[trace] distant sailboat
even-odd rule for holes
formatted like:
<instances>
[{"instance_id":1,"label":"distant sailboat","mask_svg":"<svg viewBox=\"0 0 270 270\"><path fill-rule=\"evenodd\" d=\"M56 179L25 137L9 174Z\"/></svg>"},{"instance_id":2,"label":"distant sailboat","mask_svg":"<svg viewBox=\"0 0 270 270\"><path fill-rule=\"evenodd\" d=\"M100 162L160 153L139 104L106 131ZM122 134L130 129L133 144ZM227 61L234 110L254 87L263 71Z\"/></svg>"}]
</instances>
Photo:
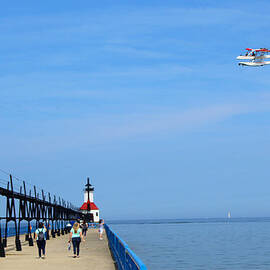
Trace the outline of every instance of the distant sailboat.
<instances>
[{"instance_id":1,"label":"distant sailboat","mask_svg":"<svg viewBox=\"0 0 270 270\"><path fill-rule=\"evenodd\" d=\"M231 217L231 212L229 211L227 216L229 220Z\"/></svg>"}]
</instances>

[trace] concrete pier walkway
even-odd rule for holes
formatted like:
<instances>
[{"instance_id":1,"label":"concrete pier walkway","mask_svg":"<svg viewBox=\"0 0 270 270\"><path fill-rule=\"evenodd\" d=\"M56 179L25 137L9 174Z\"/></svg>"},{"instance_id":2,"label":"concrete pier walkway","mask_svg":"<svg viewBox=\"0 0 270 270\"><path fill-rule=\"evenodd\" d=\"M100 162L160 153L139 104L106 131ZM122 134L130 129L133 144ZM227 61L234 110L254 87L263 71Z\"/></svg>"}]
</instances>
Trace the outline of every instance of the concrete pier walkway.
<instances>
[{"instance_id":1,"label":"concrete pier walkway","mask_svg":"<svg viewBox=\"0 0 270 270\"><path fill-rule=\"evenodd\" d=\"M36 269L41 270L57 270L61 269L68 270L80 269L81 270L115 270L114 263L109 250L106 236L105 234L103 240L99 240L97 229L90 229L87 233L86 242L81 242L80 249L80 258L73 258L73 250L69 251L67 249L68 234L57 238L51 238L46 244L46 259L38 259L38 251L36 245L33 247L23 245L20 252L16 251L9 246L6 252L6 258L0 258L0 268L4 270L32 270Z\"/></svg>"}]
</instances>

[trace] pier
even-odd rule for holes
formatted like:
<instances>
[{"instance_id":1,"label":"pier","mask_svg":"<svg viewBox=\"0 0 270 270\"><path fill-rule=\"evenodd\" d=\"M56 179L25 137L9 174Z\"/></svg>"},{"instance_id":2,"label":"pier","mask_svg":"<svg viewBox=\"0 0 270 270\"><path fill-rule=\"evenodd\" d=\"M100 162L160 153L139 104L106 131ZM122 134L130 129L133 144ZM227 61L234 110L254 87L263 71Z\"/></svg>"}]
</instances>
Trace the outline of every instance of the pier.
<instances>
[{"instance_id":1,"label":"pier","mask_svg":"<svg viewBox=\"0 0 270 270\"><path fill-rule=\"evenodd\" d=\"M28 185L25 181L15 178L20 185L14 185L13 176L7 173L8 178L0 180L0 206L6 215L0 216L0 257L1 269L9 270L14 269L22 270L41 269L56 269L63 268L67 270L77 267L81 269L90 269L109 270L113 269L126 270L145 270L146 266L143 263L121 238L108 227L110 226L105 225L106 234L102 240L98 239L98 229L91 227L88 231L86 239L81 243L80 252L80 258L73 258L72 248L68 251L68 243L69 235L67 225L70 221L83 220L88 221L100 216L98 209L93 202L93 188L87 188L85 191L86 194L85 199L86 208L82 210L61 198L43 191L37 192L37 187ZM46 234L46 259L39 258L37 254L38 251L33 236L39 222L43 222L48 230ZM90 186L88 178L88 186Z\"/></svg>"},{"instance_id":2,"label":"pier","mask_svg":"<svg viewBox=\"0 0 270 270\"><path fill-rule=\"evenodd\" d=\"M14 241L14 239L10 239L10 245L8 240L6 252L6 258L0 258L1 269L6 270L30 270L28 269L51 270L61 269L70 270L78 269L85 270L83 269L100 270L116 270L115 265L110 252L106 235L105 234L103 240L99 240L97 229L91 229L87 231L86 241L81 243L80 258L73 258L72 247L70 251L67 250L68 235L64 235L57 238L52 239L46 243L46 259L38 259L37 248L26 245L23 248L21 252L16 251L16 247L11 245ZM23 241L21 245L25 245Z\"/></svg>"}]
</instances>

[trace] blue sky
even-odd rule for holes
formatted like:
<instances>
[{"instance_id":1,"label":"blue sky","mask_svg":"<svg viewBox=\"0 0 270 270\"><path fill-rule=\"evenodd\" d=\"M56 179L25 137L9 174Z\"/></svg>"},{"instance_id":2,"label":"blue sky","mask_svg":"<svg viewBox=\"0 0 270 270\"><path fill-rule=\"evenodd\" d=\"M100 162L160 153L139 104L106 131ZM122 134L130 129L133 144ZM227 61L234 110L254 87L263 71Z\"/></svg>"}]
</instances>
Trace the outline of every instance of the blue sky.
<instances>
[{"instance_id":1,"label":"blue sky","mask_svg":"<svg viewBox=\"0 0 270 270\"><path fill-rule=\"evenodd\" d=\"M235 58L247 47L269 47L270 41L268 35L270 2L264 1L228 1L116 1L56 1L38 2L34 1L3 3L0 12L0 145L1 149L0 168L9 171L47 190L68 198L78 206L83 202L82 189L87 176L91 178L96 188L95 199L105 219L133 218L165 218L224 217L230 209L232 216L269 216L269 153L270 117L269 67L255 68L243 68L238 66Z\"/></svg>"}]
</instances>

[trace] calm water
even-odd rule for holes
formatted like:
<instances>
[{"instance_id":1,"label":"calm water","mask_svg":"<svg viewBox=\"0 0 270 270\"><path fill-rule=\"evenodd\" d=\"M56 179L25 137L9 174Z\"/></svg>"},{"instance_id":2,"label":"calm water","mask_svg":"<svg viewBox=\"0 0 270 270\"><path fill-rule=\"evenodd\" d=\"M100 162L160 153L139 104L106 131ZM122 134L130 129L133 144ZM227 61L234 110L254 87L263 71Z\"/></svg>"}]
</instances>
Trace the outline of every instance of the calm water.
<instances>
[{"instance_id":1,"label":"calm water","mask_svg":"<svg viewBox=\"0 0 270 270\"><path fill-rule=\"evenodd\" d=\"M200 220L173 220L168 223L163 221L109 222L110 227L117 233L142 260L150 270L199 269L215 270L220 269L270 269L270 218L261 218L259 219L232 219L229 221L220 219Z\"/></svg>"}]
</instances>

